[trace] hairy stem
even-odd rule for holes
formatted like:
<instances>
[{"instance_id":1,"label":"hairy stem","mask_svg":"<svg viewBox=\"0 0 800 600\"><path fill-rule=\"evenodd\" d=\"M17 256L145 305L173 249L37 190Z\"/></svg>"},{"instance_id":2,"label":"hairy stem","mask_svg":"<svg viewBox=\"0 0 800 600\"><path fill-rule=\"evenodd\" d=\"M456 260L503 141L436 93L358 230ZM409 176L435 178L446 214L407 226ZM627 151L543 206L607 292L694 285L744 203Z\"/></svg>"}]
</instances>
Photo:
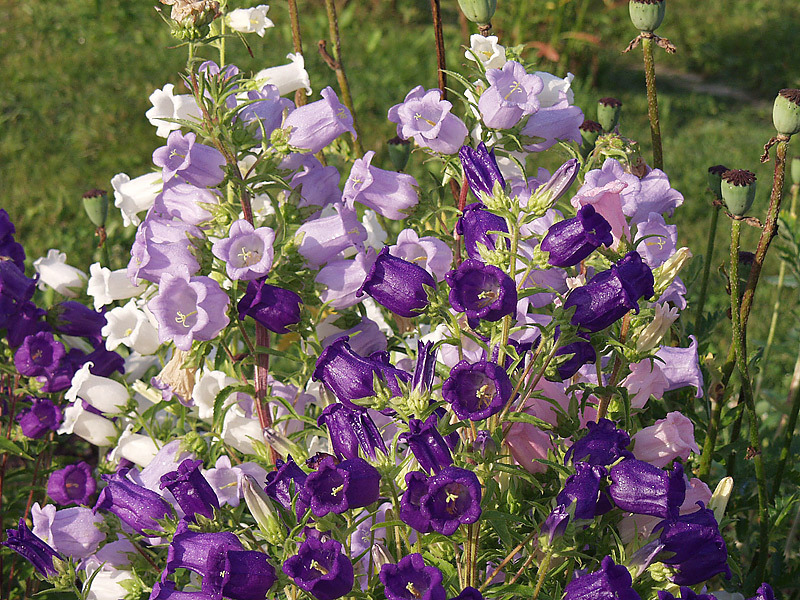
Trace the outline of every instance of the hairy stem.
<instances>
[{"instance_id":1,"label":"hairy stem","mask_svg":"<svg viewBox=\"0 0 800 600\"><path fill-rule=\"evenodd\" d=\"M655 76L654 51L653 53L654 40L650 37L643 37L642 43L645 72L648 106L648 113L650 124L653 152L653 167L659 169L663 169L663 156L658 105Z\"/></svg>"},{"instance_id":2,"label":"hairy stem","mask_svg":"<svg viewBox=\"0 0 800 600\"><path fill-rule=\"evenodd\" d=\"M446 70L445 51L440 4L440 0L431 0L432 17L434 28L435 42L438 71L438 86L441 91L443 100L446 100L447 95L446 82Z\"/></svg>"},{"instance_id":3,"label":"hairy stem","mask_svg":"<svg viewBox=\"0 0 800 600\"><path fill-rule=\"evenodd\" d=\"M696 308L695 321L695 333L698 334L703 317L704 307L706 301L707 295L708 284L713 255L717 227L719 216L719 208L714 207L712 212L708 235L708 240L701 282L699 297Z\"/></svg>"}]
</instances>

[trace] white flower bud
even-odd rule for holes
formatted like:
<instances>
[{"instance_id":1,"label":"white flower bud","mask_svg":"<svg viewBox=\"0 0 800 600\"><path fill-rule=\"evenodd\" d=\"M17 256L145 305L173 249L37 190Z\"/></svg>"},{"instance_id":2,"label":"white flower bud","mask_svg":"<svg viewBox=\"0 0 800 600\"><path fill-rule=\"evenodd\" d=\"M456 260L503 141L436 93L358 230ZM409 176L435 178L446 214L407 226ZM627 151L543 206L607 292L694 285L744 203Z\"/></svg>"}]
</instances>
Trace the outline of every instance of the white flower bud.
<instances>
[{"instance_id":1,"label":"white flower bud","mask_svg":"<svg viewBox=\"0 0 800 600\"><path fill-rule=\"evenodd\" d=\"M69 402L74 402L79 398L84 400L103 413L118 413L125 407L128 402L130 395L126 387L122 384L112 379L95 375L90 372L90 368L95 365L91 362L86 362L74 375L71 382L71 386L66 392L65 397Z\"/></svg>"},{"instance_id":2,"label":"white flower bud","mask_svg":"<svg viewBox=\"0 0 800 600\"><path fill-rule=\"evenodd\" d=\"M150 464L158 452L159 449L154 440L147 435L132 433L132 425L128 425L118 440L117 445L112 451L109 457L110 460L115 462L123 458L131 461L141 467L145 467Z\"/></svg>"},{"instance_id":3,"label":"white flower bud","mask_svg":"<svg viewBox=\"0 0 800 600\"><path fill-rule=\"evenodd\" d=\"M155 90L149 97L152 107L145 114L150 123L157 128L156 135L160 137L167 138L170 132L181 128L180 123L163 120L166 118L187 120L192 119L201 120L200 111L195 100L191 94L173 96L174 84L167 84L161 89Z\"/></svg>"},{"instance_id":4,"label":"white flower bud","mask_svg":"<svg viewBox=\"0 0 800 600\"><path fill-rule=\"evenodd\" d=\"M270 28L274 27L274 23L266 16L269 9L269 5L261 5L251 8L239 8L232 11L227 15L227 22L229 27L234 31L241 33L255 33L261 37L264 37L266 28Z\"/></svg>"},{"instance_id":5,"label":"white flower bud","mask_svg":"<svg viewBox=\"0 0 800 600\"><path fill-rule=\"evenodd\" d=\"M62 434L75 434L90 443L97 446L110 446L117 437L117 431L112 421L101 416L90 412L84 409L81 402L74 402L65 409L63 422L57 433Z\"/></svg>"},{"instance_id":6,"label":"white flower bud","mask_svg":"<svg viewBox=\"0 0 800 600\"><path fill-rule=\"evenodd\" d=\"M138 213L148 210L153 206L156 196L162 191L162 174L158 172L153 172L131 179L126 173L119 173L110 180L114 191L114 206L120 209L124 226L137 226L141 223Z\"/></svg>"},{"instance_id":7,"label":"white flower bud","mask_svg":"<svg viewBox=\"0 0 800 600\"><path fill-rule=\"evenodd\" d=\"M305 87L307 95L311 95L312 91L309 76L304 66L304 58L302 54L293 54L291 53L286 56L292 61L288 64L264 69L255 74L253 79L257 84L258 89L267 84L275 85L278 89L281 96Z\"/></svg>"},{"instance_id":8,"label":"white flower bud","mask_svg":"<svg viewBox=\"0 0 800 600\"><path fill-rule=\"evenodd\" d=\"M285 539L285 530L278 519L273 502L256 480L252 476L245 474L241 479L241 486L242 494L250 512L269 542L280 545Z\"/></svg>"},{"instance_id":9,"label":"white flower bud","mask_svg":"<svg viewBox=\"0 0 800 600\"><path fill-rule=\"evenodd\" d=\"M667 302L654 305L655 313L653 320L642 330L637 340L637 351L643 353L654 348L668 331L673 322L677 320L679 313L677 308L671 308Z\"/></svg>"},{"instance_id":10,"label":"white flower bud","mask_svg":"<svg viewBox=\"0 0 800 600\"><path fill-rule=\"evenodd\" d=\"M41 257L33 262L33 267L39 275L39 289L44 290L49 286L63 296L74 298L78 296L76 289L82 289L87 279L87 275L81 270L66 264L66 254L56 249L50 249L46 257Z\"/></svg>"},{"instance_id":11,"label":"white flower bud","mask_svg":"<svg viewBox=\"0 0 800 600\"><path fill-rule=\"evenodd\" d=\"M715 518L719 524L724 514L733 489L734 481L732 477L724 477L717 485L710 500L707 508L711 509L714 513Z\"/></svg>"}]
</instances>

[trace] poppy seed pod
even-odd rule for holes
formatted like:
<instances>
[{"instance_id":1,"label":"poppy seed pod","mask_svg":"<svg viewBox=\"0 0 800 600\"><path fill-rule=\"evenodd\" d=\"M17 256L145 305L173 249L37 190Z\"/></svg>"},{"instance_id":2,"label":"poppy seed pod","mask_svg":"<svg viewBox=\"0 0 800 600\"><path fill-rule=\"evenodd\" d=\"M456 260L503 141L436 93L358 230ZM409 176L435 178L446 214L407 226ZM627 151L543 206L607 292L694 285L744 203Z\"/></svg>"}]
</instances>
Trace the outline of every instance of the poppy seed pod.
<instances>
[{"instance_id":1,"label":"poppy seed pod","mask_svg":"<svg viewBox=\"0 0 800 600\"><path fill-rule=\"evenodd\" d=\"M614 97L605 97L598 100L597 113L597 119L604 132L612 132L619 124L622 102Z\"/></svg>"},{"instance_id":2,"label":"poppy seed pod","mask_svg":"<svg viewBox=\"0 0 800 600\"><path fill-rule=\"evenodd\" d=\"M709 187L716 199L721 200L722 198L721 187L722 175L730 169L723 165L716 165L708 168L708 183Z\"/></svg>"},{"instance_id":3,"label":"poppy seed pod","mask_svg":"<svg viewBox=\"0 0 800 600\"><path fill-rule=\"evenodd\" d=\"M665 0L631 0L629 3L629 12L632 23L638 29L643 32L652 32L656 30L662 22L665 15Z\"/></svg>"},{"instance_id":4,"label":"poppy seed pod","mask_svg":"<svg viewBox=\"0 0 800 600\"><path fill-rule=\"evenodd\" d=\"M458 0L459 5L466 18L470 21L479 25L488 25L496 10L497 0Z\"/></svg>"},{"instance_id":5,"label":"poppy seed pod","mask_svg":"<svg viewBox=\"0 0 800 600\"><path fill-rule=\"evenodd\" d=\"M107 218L109 201L107 191L99 189L92 189L83 194L82 198L85 211L91 222L97 227L104 227Z\"/></svg>"},{"instance_id":6,"label":"poppy seed pod","mask_svg":"<svg viewBox=\"0 0 800 600\"><path fill-rule=\"evenodd\" d=\"M775 100L773 108L773 124L779 134L790 136L800 132L800 90L796 89L781 89Z\"/></svg>"},{"instance_id":7,"label":"poppy seed pod","mask_svg":"<svg viewBox=\"0 0 800 600\"><path fill-rule=\"evenodd\" d=\"M751 207L755 199L756 183L756 175L750 171L739 169L733 169L722 174L721 189L722 198L728 210L735 216L743 216Z\"/></svg>"},{"instance_id":8,"label":"poppy seed pod","mask_svg":"<svg viewBox=\"0 0 800 600\"><path fill-rule=\"evenodd\" d=\"M579 128L582 140L582 145L589 149L593 149L599 135L603 132L603 128L598 122L587 119L579 126Z\"/></svg>"}]
</instances>

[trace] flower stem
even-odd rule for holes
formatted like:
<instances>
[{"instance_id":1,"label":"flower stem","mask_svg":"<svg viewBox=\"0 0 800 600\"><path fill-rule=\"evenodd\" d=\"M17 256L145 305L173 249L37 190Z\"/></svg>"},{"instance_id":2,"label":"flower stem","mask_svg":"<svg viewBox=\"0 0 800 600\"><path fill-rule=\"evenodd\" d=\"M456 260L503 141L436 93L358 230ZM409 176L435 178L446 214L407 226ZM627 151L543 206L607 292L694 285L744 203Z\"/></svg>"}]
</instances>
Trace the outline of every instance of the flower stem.
<instances>
[{"instance_id":1,"label":"flower stem","mask_svg":"<svg viewBox=\"0 0 800 600\"><path fill-rule=\"evenodd\" d=\"M536 585L531 600L536 600L541 590L546 574L547 574L552 556L552 549L549 549L546 553L539 567Z\"/></svg>"},{"instance_id":2,"label":"flower stem","mask_svg":"<svg viewBox=\"0 0 800 600\"><path fill-rule=\"evenodd\" d=\"M642 44L645 72L648 106L648 111L653 149L653 167L659 169L663 169L663 156L656 86L655 75L654 53L653 50L654 41L652 37L643 37Z\"/></svg>"},{"instance_id":3,"label":"flower stem","mask_svg":"<svg viewBox=\"0 0 800 600\"><path fill-rule=\"evenodd\" d=\"M716 234L717 227L719 216L719 208L714 206L711 218L708 235L708 240L703 270L699 297L696 308L695 321L695 334L699 332L701 323L703 316L704 307L707 296L707 292Z\"/></svg>"},{"instance_id":4,"label":"flower stem","mask_svg":"<svg viewBox=\"0 0 800 600\"><path fill-rule=\"evenodd\" d=\"M622 356L618 353L613 366L608 388L612 388L617 385L622 364ZM610 391L600 399L600 402L597 412L597 423L606 416L612 395ZM630 326L630 312L627 312L623 318L619 341L624 344L626 340L628 331ZM602 386L602 382L598 376L598 386ZM598 364L600 363L600 359L598 359Z\"/></svg>"},{"instance_id":5,"label":"flower stem","mask_svg":"<svg viewBox=\"0 0 800 600\"><path fill-rule=\"evenodd\" d=\"M446 73L445 48L444 44L442 22L440 4L440 0L430 0L431 4L432 16L434 28L435 42L438 71L438 86L441 91L442 100L447 100Z\"/></svg>"},{"instance_id":6,"label":"flower stem","mask_svg":"<svg viewBox=\"0 0 800 600\"><path fill-rule=\"evenodd\" d=\"M485 588L489 585L492 580L513 558L519 551L539 533L538 531L534 530L508 554L486 579L479 588L479 592L483 592Z\"/></svg>"}]
</instances>

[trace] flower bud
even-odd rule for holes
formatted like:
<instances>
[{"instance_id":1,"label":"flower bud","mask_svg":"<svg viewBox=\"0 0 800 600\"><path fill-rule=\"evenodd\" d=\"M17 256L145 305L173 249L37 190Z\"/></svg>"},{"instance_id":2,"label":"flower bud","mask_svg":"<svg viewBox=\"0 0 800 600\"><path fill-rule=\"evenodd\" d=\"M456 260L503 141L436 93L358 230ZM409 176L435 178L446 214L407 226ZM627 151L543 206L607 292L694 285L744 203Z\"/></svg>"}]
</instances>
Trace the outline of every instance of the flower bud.
<instances>
[{"instance_id":1,"label":"flower bud","mask_svg":"<svg viewBox=\"0 0 800 600\"><path fill-rule=\"evenodd\" d=\"M718 483L709 502L708 508L714 512L714 516L718 523L720 522L724 514L733 489L734 481L732 477L725 477Z\"/></svg>"},{"instance_id":2,"label":"flower bud","mask_svg":"<svg viewBox=\"0 0 800 600\"><path fill-rule=\"evenodd\" d=\"M721 191L723 200L730 213L736 216L743 216L751 207L755 199L756 177L751 171L739 169L733 169L722 174Z\"/></svg>"},{"instance_id":3,"label":"flower bud","mask_svg":"<svg viewBox=\"0 0 800 600\"><path fill-rule=\"evenodd\" d=\"M92 223L97 227L103 227L106 221L108 212L108 198L106 190L92 189L83 194L83 203L85 211Z\"/></svg>"},{"instance_id":4,"label":"flower bud","mask_svg":"<svg viewBox=\"0 0 800 600\"><path fill-rule=\"evenodd\" d=\"M489 25L496 9L497 0L457 0L462 11L468 20L479 25Z\"/></svg>"},{"instance_id":5,"label":"flower bud","mask_svg":"<svg viewBox=\"0 0 800 600\"><path fill-rule=\"evenodd\" d=\"M410 140L405 140L397 136L396 136L387 142L387 147L389 156L394 168L398 171L403 171L407 164L413 147Z\"/></svg>"},{"instance_id":6,"label":"flower bud","mask_svg":"<svg viewBox=\"0 0 800 600\"><path fill-rule=\"evenodd\" d=\"M720 200L722 199L721 186L722 175L730 169L723 165L716 165L708 168L708 183L709 187L716 199Z\"/></svg>"},{"instance_id":7,"label":"flower bud","mask_svg":"<svg viewBox=\"0 0 800 600\"><path fill-rule=\"evenodd\" d=\"M790 136L800 132L800 90L796 89L781 89L775 100L773 108L773 124L779 134Z\"/></svg>"},{"instance_id":8,"label":"flower bud","mask_svg":"<svg viewBox=\"0 0 800 600\"><path fill-rule=\"evenodd\" d=\"M273 502L264 490L252 476L245 474L241 482L242 493L249 510L261 530L265 535L270 543L279 544L285 540L285 531L276 514L276 510Z\"/></svg>"},{"instance_id":9,"label":"flower bud","mask_svg":"<svg viewBox=\"0 0 800 600\"><path fill-rule=\"evenodd\" d=\"M612 97L605 97L598 100L597 113L597 119L604 132L610 132L616 129L619 123L622 101Z\"/></svg>"},{"instance_id":10,"label":"flower bud","mask_svg":"<svg viewBox=\"0 0 800 600\"><path fill-rule=\"evenodd\" d=\"M380 543L376 543L371 548L371 552L375 568L378 573L381 569L384 565L395 563L393 559L384 545Z\"/></svg>"},{"instance_id":11,"label":"flower bud","mask_svg":"<svg viewBox=\"0 0 800 600\"><path fill-rule=\"evenodd\" d=\"M659 27L663 20L665 13L666 0L631 0L629 3L629 12L632 23L638 29L643 32L653 32Z\"/></svg>"}]
</instances>

